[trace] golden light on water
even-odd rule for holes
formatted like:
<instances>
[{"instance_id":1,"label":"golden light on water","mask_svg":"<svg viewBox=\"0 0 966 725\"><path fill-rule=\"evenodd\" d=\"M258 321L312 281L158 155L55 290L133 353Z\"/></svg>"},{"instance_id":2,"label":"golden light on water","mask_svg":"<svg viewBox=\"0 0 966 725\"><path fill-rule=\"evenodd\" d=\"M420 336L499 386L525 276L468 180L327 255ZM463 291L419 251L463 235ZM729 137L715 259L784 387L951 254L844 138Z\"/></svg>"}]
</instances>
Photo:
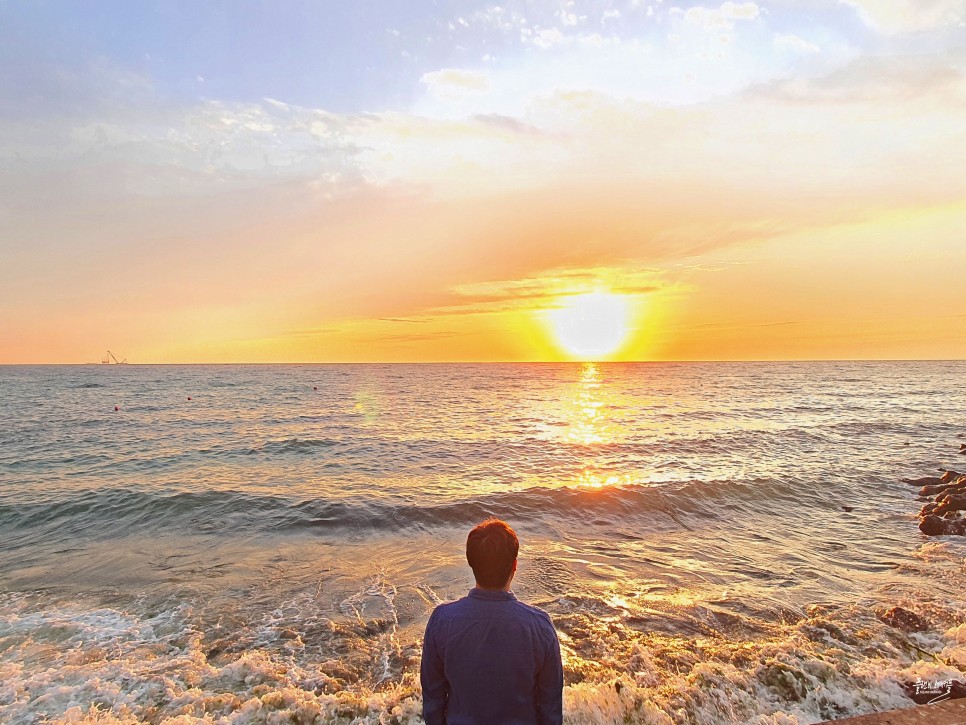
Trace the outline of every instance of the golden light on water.
<instances>
[{"instance_id":1,"label":"golden light on water","mask_svg":"<svg viewBox=\"0 0 966 725\"><path fill-rule=\"evenodd\" d=\"M607 402L607 393L603 385L603 377L599 366L593 363L583 363L580 369L580 375L571 411L567 436L568 441L582 445L590 446L612 442L619 436L619 423L614 421L606 414ZM589 465L582 470L574 483L577 487L585 488L600 489L628 483L628 477L611 471L597 469L595 465Z\"/></svg>"},{"instance_id":2,"label":"golden light on water","mask_svg":"<svg viewBox=\"0 0 966 725\"><path fill-rule=\"evenodd\" d=\"M606 358L617 352L626 341L629 330L630 306L626 296L600 291L568 297L563 302L562 306L550 313L550 321L558 343L567 353L576 358Z\"/></svg>"},{"instance_id":3,"label":"golden light on water","mask_svg":"<svg viewBox=\"0 0 966 725\"><path fill-rule=\"evenodd\" d=\"M579 475L576 481L577 486L583 488L601 489L619 485L627 482L627 477L622 477L618 475L600 472L588 469L584 469Z\"/></svg>"},{"instance_id":4,"label":"golden light on water","mask_svg":"<svg viewBox=\"0 0 966 725\"><path fill-rule=\"evenodd\" d=\"M585 445L601 444L607 440L606 419L601 413L605 403L601 389L601 374L598 366L592 363L585 363L581 368L580 377L570 414L569 427L567 437L569 441Z\"/></svg>"}]
</instances>

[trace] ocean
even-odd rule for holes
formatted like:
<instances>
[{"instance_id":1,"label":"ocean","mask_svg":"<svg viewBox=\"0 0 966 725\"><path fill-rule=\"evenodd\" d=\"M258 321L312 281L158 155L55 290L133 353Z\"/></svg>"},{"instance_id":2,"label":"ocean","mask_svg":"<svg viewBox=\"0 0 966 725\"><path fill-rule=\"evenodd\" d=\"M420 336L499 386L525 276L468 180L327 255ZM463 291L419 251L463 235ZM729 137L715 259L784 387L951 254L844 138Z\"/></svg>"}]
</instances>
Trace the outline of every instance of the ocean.
<instances>
[{"instance_id":1,"label":"ocean","mask_svg":"<svg viewBox=\"0 0 966 725\"><path fill-rule=\"evenodd\" d=\"M463 549L469 528L491 515L506 519L522 540L515 595L549 611L560 636L565 666L565 718L567 723L807 723L908 705L912 685L966 678L966 539L926 536L918 531L916 489L899 481L966 466L957 449L966 430L966 362L803 362L799 363L62 366L0 366L0 722L419 723L418 665L422 631L435 604L463 596L473 583Z\"/></svg>"}]
</instances>

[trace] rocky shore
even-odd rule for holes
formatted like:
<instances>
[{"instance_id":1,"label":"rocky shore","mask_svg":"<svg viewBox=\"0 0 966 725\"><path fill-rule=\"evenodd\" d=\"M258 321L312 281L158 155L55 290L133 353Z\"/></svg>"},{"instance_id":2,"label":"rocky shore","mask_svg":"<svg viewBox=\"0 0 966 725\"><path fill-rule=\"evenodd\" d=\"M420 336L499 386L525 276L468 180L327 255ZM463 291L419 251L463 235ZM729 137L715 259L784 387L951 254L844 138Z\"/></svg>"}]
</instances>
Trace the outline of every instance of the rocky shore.
<instances>
[{"instance_id":1,"label":"rocky shore","mask_svg":"<svg viewBox=\"0 0 966 725\"><path fill-rule=\"evenodd\" d=\"M916 479L902 479L904 483L920 487L918 492L920 501L924 502L919 514L919 529L928 536L956 535L961 536L966 535L966 518L962 515L966 508L966 475L952 470L944 470L940 477L924 477Z\"/></svg>"}]
</instances>

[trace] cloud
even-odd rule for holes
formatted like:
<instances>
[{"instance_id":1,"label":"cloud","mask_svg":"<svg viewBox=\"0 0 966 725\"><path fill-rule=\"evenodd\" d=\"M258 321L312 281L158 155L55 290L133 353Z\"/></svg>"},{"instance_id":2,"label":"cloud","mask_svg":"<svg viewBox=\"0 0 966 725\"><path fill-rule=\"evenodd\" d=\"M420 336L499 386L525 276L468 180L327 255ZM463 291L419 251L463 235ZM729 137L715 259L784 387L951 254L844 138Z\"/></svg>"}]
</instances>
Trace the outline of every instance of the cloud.
<instances>
[{"instance_id":1,"label":"cloud","mask_svg":"<svg viewBox=\"0 0 966 725\"><path fill-rule=\"evenodd\" d=\"M423 74L420 80L433 96L443 99L461 99L469 95L481 95L489 92L491 88L491 83L489 79L484 73L472 71L455 69L444 69Z\"/></svg>"},{"instance_id":2,"label":"cloud","mask_svg":"<svg viewBox=\"0 0 966 725\"><path fill-rule=\"evenodd\" d=\"M422 333L402 333L396 334L381 332L374 332L360 336L360 339L368 341L377 341L383 344L406 344L424 342L434 340L441 340L459 337L475 334L467 331L441 330Z\"/></svg>"},{"instance_id":3,"label":"cloud","mask_svg":"<svg viewBox=\"0 0 966 725\"><path fill-rule=\"evenodd\" d=\"M662 271L636 266L632 263L609 267L560 268L546 270L532 277L474 282L453 287L432 306L420 310L411 320L423 322L425 314L437 319L453 316L490 314L526 310L530 312L556 308L561 298L593 292L602 288L614 293L628 295L647 295L672 289L674 284L665 279Z\"/></svg>"},{"instance_id":4,"label":"cloud","mask_svg":"<svg viewBox=\"0 0 966 725\"><path fill-rule=\"evenodd\" d=\"M678 14L683 14L684 20L697 26L710 31L729 29L734 28L734 21L746 21L753 20L759 17L760 9L756 3L752 2L737 3L728 1L716 8L710 8L703 6L693 6L684 11L676 9Z\"/></svg>"},{"instance_id":5,"label":"cloud","mask_svg":"<svg viewBox=\"0 0 966 725\"><path fill-rule=\"evenodd\" d=\"M789 50L797 53L808 54L821 52L820 47L803 39L799 36L792 33L780 33L773 36L773 42L776 47Z\"/></svg>"},{"instance_id":6,"label":"cloud","mask_svg":"<svg viewBox=\"0 0 966 725\"><path fill-rule=\"evenodd\" d=\"M12 183L12 200L30 205L32 199L83 199L128 197L139 194L179 196L216 193L291 180L309 183L337 194L368 183L359 159L363 151L350 130L366 123L364 118L304 109L268 99L255 103L231 103L207 101L189 105L123 104L100 110L85 109L41 122L10 120L0 124L0 158L33 160L25 172L19 172L21 183ZM37 178L42 190L31 186L31 178Z\"/></svg>"},{"instance_id":7,"label":"cloud","mask_svg":"<svg viewBox=\"0 0 966 725\"><path fill-rule=\"evenodd\" d=\"M538 128L512 117L498 114L477 114L471 119L501 130L505 130L513 133L522 134L539 134L542 132Z\"/></svg>"},{"instance_id":8,"label":"cloud","mask_svg":"<svg viewBox=\"0 0 966 725\"><path fill-rule=\"evenodd\" d=\"M810 107L814 112L826 105L888 104L899 117L911 117L936 111L954 113L966 104L966 73L959 68L966 57L961 53L942 56L932 56L916 54L862 56L831 72L818 77L791 79L763 85L751 91L751 96L757 94ZM891 105L896 103L911 104L899 110Z\"/></svg>"},{"instance_id":9,"label":"cloud","mask_svg":"<svg viewBox=\"0 0 966 725\"><path fill-rule=\"evenodd\" d=\"M887 34L895 34L927 30L945 27L966 27L966 5L960 0L841 0L845 3L856 8L862 18L871 26Z\"/></svg>"},{"instance_id":10,"label":"cloud","mask_svg":"<svg viewBox=\"0 0 966 725\"><path fill-rule=\"evenodd\" d=\"M759 7L756 3L752 2L734 3L736 2L725 2L720 7L720 11L724 16L732 19L745 20L750 20L758 17L760 11Z\"/></svg>"},{"instance_id":11,"label":"cloud","mask_svg":"<svg viewBox=\"0 0 966 725\"><path fill-rule=\"evenodd\" d=\"M558 45L564 42L565 38L564 34L557 28L535 30L531 37L531 42L537 47L546 50Z\"/></svg>"}]
</instances>

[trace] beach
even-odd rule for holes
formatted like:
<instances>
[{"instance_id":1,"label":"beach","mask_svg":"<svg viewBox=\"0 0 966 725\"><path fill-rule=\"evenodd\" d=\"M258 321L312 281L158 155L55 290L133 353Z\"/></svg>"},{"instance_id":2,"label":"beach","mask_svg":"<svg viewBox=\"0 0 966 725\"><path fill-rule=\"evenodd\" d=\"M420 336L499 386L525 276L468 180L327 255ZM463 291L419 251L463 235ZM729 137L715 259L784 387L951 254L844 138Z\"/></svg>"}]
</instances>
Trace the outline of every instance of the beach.
<instances>
[{"instance_id":1,"label":"beach","mask_svg":"<svg viewBox=\"0 0 966 725\"><path fill-rule=\"evenodd\" d=\"M786 362L782 363L0 366L0 666L0 722L258 722L419 723L418 665L422 631L434 605L463 596L473 583L462 552L468 529L490 515L505 519L521 536L521 555L513 592L550 613L563 646L566 723L812 723L912 706L911 688L966 680L966 537L922 535L914 490L900 479L937 475L938 468L963 470L964 362Z\"/></svg>"}]
</instances>

